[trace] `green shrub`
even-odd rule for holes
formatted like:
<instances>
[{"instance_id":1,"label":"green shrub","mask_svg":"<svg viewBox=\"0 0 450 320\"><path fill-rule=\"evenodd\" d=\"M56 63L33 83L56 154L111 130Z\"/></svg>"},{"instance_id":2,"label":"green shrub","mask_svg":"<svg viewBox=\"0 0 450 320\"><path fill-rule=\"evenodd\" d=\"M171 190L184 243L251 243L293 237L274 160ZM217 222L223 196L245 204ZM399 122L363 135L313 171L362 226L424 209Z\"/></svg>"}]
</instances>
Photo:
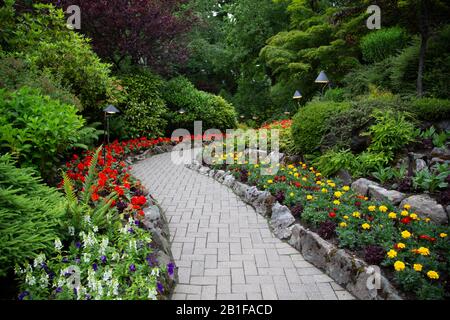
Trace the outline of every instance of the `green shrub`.
<instances>
[{"instance_id":1,"label":"green shrub","mask_svg":"<svg viewBox=\"0 0 450 320\"><path fill-rule=\"evenodd\" d=\"M141 73L125 76L123 79L122 84L126 93L126 98L123 105L124 117L126 124L127 137L133 137L146 136L152 138L163 136L166 130L167 122L164 116L168 111L165 102L162 98L162 91L164 87L164 81L159 77L148 72L139 72Z\"/></svg>"},{"instance_id":2,"label":"green shrub","mask_svg":"<svg viewBox=\"0 0 450 320\"><path fill-rule=\"evenodd\" d=\"M324 95L323 100L328 101L339 102L343 102L345 99L345 93L346 93L345 89L341 88L332 88L334 89L329 89L325 91Z\"/></svg>"},{"instance_id":3,"label":"green shrub","mask_svg":"<svg viewBox=\"0 0 450 320\"><path fill-rule=\"evenodd\" d=\"M350 103L341 103L326 101L314 101L299 110L299 112L293 117L292 134L298 151L305 154L314 152L321 144L324 136L328 130L327 121L331 119L341 112L350 108Z\"/></svg>"},{"instance_id":4,"label":"green shrub","mask_svg":"<svg viewBox=\"0 0 450 320\"><path fill-rule=\"evenodd\" d=\"M357 161L356 157L349 149L345 150L341 150L337 151L332 149L327 152L315 160L316 161L312 165L317 166L320 172L325 175L333 175L337 173L341 169L346 169L352 172L357 165L355 162Z\"/></svg>"},{"instance_id":5,"label":"green shrub","mask_svg":"<svg viewBox=\"0 0 450 320\"><path fill-rule=\"evenodd\" d=\"M369 62L376 62L381 61L390 56L395 55L398 50L402 49L409 38L405 30L399 27L393 27L391 28L385 28L375 31L371 32L362 38L360 44L361 50L363 54L364 59Z\"/></svg>"},{"instance_id":6,"label":"green shrub","mask_svg":"<svg viewBox=\"0 0 450 320\"><path fill-rule=\"evenodd\" d=\"M57 80L50 76L33 68L30 62L13 56L6 56L2 58L0 56L0 88L4 88L10 91L14 91L25 86L38 89L44 94L49 96L64 103L75 105L80 110L82 110L82 105L79 99L67 89L62 86Z\"/></svg>"},{"instance_id":7,"label":"green shrub","mask_svg":"<svg viewBox=\"0 0 450 320\"><path fill-rule=\"evenodd\" d=\"M31 259L41 252L51 252L54 248L54 242L58 235L59 221L65 213L65 201L59 192L42 184L33 169L29 168L20 169L15 167L9 155L0 156L0 276L5 276L7 272L13 269L15 264L22 263L27 259Z\"/></svg>"},{"instance_id":8,"label":"green shrub","mask_svg":"<svg viewBox=\"0 0 450 320\"><path fill-rule=\"evenodd\" d=\"M376 123L370 127L368 133L371 137L372 141L368 151L374 153L382 153L393 158L396 152L401 150L406 145L411 142L413 142L418 135L418 131L412 122L408 121L405 114L400 112L384 111L377 110L373 115L376 120Z\"/></svg>"},{"instance_id":9,"label":"green shrub","mask_svg":"<svg viewBox=\"0 0 450 320\"><path fill-rule=\"evenodd\" d=\"M409 108L408 110L416 116L418 120L429 121L440 121L445 120L450 118L450 100L441 99L433 98L416 98L411 100L408 104Z\"/></svg>"},{"instance_id":10,"label":"green shrub","mask_svg":"<svg viewBox=\"0 0 450 320\"><path fill-rule=\"evenodd\" d=\"M93 108L99 105L103 105L105 101L113 97L115 91L114 80L110 76L110 65L103 63L92 49L88 39L79 33L68 29L66 25L66 19L62 10L49 5L38 4L32 13L20 14L13 10L5 11L14 22L14 32L6 38L5 48L11 53L30 62L33 67L42 72L77 96L82 103L84 108Z\"/></svg>"},{"instance_id":11,"label":"green shrub","mask_svg":"<svg viewBox=\"0 0 450 320\"><path fill-rule=\"evenodd\" d=\"M236 113L233 106L226 101L221 97L212 94L197 90L189 80L183 77L177 77L167 82L164 92L164 99L167 103L168 108L173 112L168 113L168 118L170 125L170 130L181 128L193 129L193 121L203 121L203 130L214 128L222 130L236 128ZM180 109L184 109L186 113L182 114L177 113Z\"/></svg>"},{"instance_id":12,"label":"green shrub","mask_svg":"<svg viewBox=\"0 0 450 320\"><path fill-rule=\"evenodd\" d=\"M18 159L20 164L37 167L44 176L50 176L59 157L63 156L65 151L72 147L88 147L79 144L81 138L86 139L95 134L95 129L89 128L83 129L84 121L81 116L77 114L77 110L75 106L64 104L43 95L35 89L24 87L13 93L8 93L4 90L0 90L0 135L1 151L9 152Z\"/></svg>"},{"instance_id":13,"label":"green shrub","mask_svg":"<svg viewBox=\"0 0 450 320\"><path fill-rule=\"evenodd\" d=\"M326 122L327 132L321 146L322 151L332 148L343 148L347 149L352 147L352 141L368 128L373 123L374 119L372 115L373 110L377 109L382 110L397 110L403 108L403 102L399 97L387 94L382 95L372 96L364 96L356 98L351 102L351 107L338 113L332 117L328 118ZM363 150L353 150L358 152Z\"/></svg>"}]
</instances>

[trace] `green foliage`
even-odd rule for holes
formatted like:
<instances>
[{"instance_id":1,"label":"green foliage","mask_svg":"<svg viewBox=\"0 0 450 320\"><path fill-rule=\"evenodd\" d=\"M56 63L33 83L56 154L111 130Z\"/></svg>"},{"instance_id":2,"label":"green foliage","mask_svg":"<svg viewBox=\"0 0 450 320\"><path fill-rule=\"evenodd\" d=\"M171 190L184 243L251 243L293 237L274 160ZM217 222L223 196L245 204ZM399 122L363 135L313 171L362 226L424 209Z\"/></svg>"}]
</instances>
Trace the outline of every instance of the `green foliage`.
<instances>
[{"instance_id":1,"label":"green foliage","mask_svg":"<svg viewBox=\"0 0 450 320\"><path fill-rule=\"evenodd\" d=\"M371 136L372 141L368 151L375 153L383 153L392 158L394 157L395 153L409 143L414 141L418 134L418 132L413 123L407 120L405 114L400 112L386 111L388 112L376 111L373 115L377 122L369 128L369 132L367 134Z\"/></svg>"},{"instance_id":2,"label":"green foliage","mask_svg":"<svg viewBox=\"0 0 450 320\"><path fill-rule=\"evenodd\" d=\"M329 89L325 91L323 98L323 100L328 101L339 102L343 102L345 99L345 89L341 88L332 88L334 89Z\"/></svg>"},{"instance_id":3,"label":"green foliage","mask_svg":"<svg viewBox=\"0 0 450 320\"><path fill-rule=\"evenodd\" d=\"M333 149L331 149L321 156L317 158L313 164L319 168L320 172L326 175L333 175L337 173L341 169L352 170L357 167L357 160L355 156L349 149L345 150L336 151Z\"/></svg>"},{"instance_id":4,"label":"green foliage","mask_svg":"<svg viewBox=\"0 0 450 320\"><path fill-rule=\"evenodd\" d=\"M0 90L0 111L1 151L9 152L18 159L20 164L37 167L44 176L50 176L59 157L63 156L65 151L72 147L84 147L80 143L82 139L91 138L96 133L90 128L83 129L84 121L77 113L76 107L59 102L41 94L36 90L25 87L13 93L8 93L4 90Z\"/></svg>"},{"instance_id":5,"label":"green foliage","mask_svg":"<svg viewBox=\"0 0 450 320\"><path fill-rule=\"evenodd\" d=\"M361 39L360 45L363 56L366 61L371 62L376 62L381 61L390 56L395 55L398 51L402 49L408 39L408 36L405 30L399 27L392 27L390 28L383 28L379 30L369 33Z\"/></svg>"},{"instance_id":6,"label":"green foliage","mask_svg":"<svg viewBox=\"0 0 450 320\"><path fill-rule=\"evenodd\" d=\"M296 146L301 153L312 153L319 147L327 130L327 120L331 119L339 113L350 108L350 104L345 102L341 103L326 101L313 101L300 110L293 118L292 133Z\"/></svg>"},{"instance_id":7,"label":"green foliage","mask_svg":"<svg viewBox=\"0 0 450 320\"><path fill-rule=\"evenodd\" d=\"M233 106L227 102L221 97L197 90L190 81L183 77L177 77L167 82L163 95L168 107L171 111L167 115L171 130L179 128L183 128L192 129L194 121L203 121L203 126L204 130L213 128L221 130L236 128L236 114ZM182 109L186 110L184 114L179 114L178 111Z\"/></svg>"},{"instance_id":8,"label":"green foliage","mask_svg":"<svg viewBox=\"0 0 450 320\"><path fill-rule=\"evenodd\" d=\"M20 14L10 8L5 11L9 16L9 20L14 23L8 27L15 30L6 37L4 46L8 52L29 62L33 68L49 77L51 81L61 85L66 88L79 99L84 108L93 108L114 96L115 89L113 80L110 76L110 66L102 62L92 50L89 40L80 34L67 28L64 13L61 9L56 9L50 5L38 4L32 13Z\"/></svg>"},{"instance_id":9,"label":"green foliage","mask_svg":"<svg viewBox=\"0 0 450 320\"><path fill-rule=\"evenodd\" d=\"M410 101L408 111L414 114L417 119L424 121L441 121L450 118L450 100L439 99L435 98L415 98Z\"/></svg>"},{"instance_id":10,"label":"green foliage","mask_svg":"<svg viewBox=\"0 0 450 320\"><path fill-rule=\"evenodd\" d=\"M60 222L65 212L65 205L64 198L57 191L42 184L35 171L30 168L20 169L15 167L10 155L2 155L0 159L0 276L5 276L7 272L13 268L16 263L21 263L27 259L31 259L41 252L50 252L53 248L53 244L58 235Z\"/></svg>"},{"instance_id":11,"label":"green foliage","mask_svg":"<svg viewBox=\"0 0 450 320\"><path fill-rule=\"evenodd\" d=\"M450 169L448 164L438 164L434 173L427 168L426 168L417 172L413 178L413 184L415 188L431 192L434 192L440 189L444 189L448 187L449 183L445 181L450 174Z\"/></svg>"},{"instance_id":12,"label":"green foliage","mask_svg":"<svg viewBox=\"0 0 450 320\"><path fill-rule=\"evenodd\" d=\"M122 81L122 84L126 93L126 98L123 104L124 113L125 113L124 119L126 123L127 137L137 137L144 136L154 138L164 136L166 130L167 120L163 116L169 111L166 107L165 102L162 98L162 91L164 87L164 81L159 77L149 72L142 72L125 76Z\"/></svg>"}]
</instances>

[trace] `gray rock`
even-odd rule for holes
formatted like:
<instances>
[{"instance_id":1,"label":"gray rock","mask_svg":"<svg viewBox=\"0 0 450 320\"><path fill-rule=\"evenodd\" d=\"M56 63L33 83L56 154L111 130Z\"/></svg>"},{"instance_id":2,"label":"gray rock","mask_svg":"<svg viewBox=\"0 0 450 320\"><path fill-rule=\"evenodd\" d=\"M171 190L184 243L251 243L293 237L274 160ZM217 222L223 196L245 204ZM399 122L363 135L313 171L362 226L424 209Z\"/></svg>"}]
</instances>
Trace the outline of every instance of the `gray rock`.
<instances>
[{"instance_id":1,"label":"gray rock","mask_svg":"<svg viewBox=\"0 0 450 320\"><path fill-rule=\"evenodd\" d=\"M379 184L370 180L363 178L361 178L352 183L351 187L354 192L360 195L366 196L368 195L369 187L370 186L379 186Z\"/></svg>"},{"instance_id":2,"label":"gray rock","mask_svg":"<svg viewBox=\"0 0 450 320\"><path fill-rule=\"evenodd\" d=\"M432 157L440 158L444 160L450 160L450 151L448 148L444 147L445 148L434 148L431 153Z\"/></svg>"},{"instance_id":3,"label":"gray rock","mask_svg":"<svg viewBox=\"0 0 450 320\"><path fill-rule=\"evenodd\" d=\"M217 172L213 169L211 169L208 174L209 177L214 177L214 176L216 173Z\"/></svg>"},{"instance_id":4,"label":"gray rock","mask_svg":"<svg viewBox=\"0 0 450 320\"><path fill-rule=\"evenodd\" d=\"M198 170L199 173L204 175L208 175L208 174L210 170L210 168L203 166Z\"/></svg>"},{"instance_id":5,"label":"gray rock","mask_svg":"<svg viewBox=\"0 0 450 320\"><path fill-rule=\"evenodd\" d=\"M292 215L289 209L285 206L280 205L278 202L274 202L276 203L272 206L272 212L270 224L274 230L274 233L278 233L282 232L282 231L278 229L286 229L292 225L295 221L295 219Z\"/></svg>"},{"instance_id":6,"label":"gray rock","mask_svg":"<svg viewBox=\"0 0 450 320\"><path fill-rule=\"evenodd\" d=\"M370 185L369 188L369 194L371 197L376 199L380 201L389 201L393 203L394 205L398 205L406 196L406 194L393 190L388 190L376 185Z\"/></svg>"},{"instance_id":7,"label":"gray rock","mask_svg":"<svg viewBox=\"0 0 450 320\"><path fill-rule=\"evenodd\" d=\"M446 131L450 131L450 120L444 120L442 121L438 123L437 122L437 127L441 130Z\"/></svg>"},{"instance_id":8,"label":"gray rock","mask_svg":"<svg viewBox=\"0 0 450 320\"><path fill-rule=\"evenodd\" d=\"M336 176L341 180L343 184L348 185L352 184L352 177L348 170L342 169L341 169L337 172Z\"/></svg>"},{"instance_id":9,"label":"gray rock","mask_svg":"<svg viewBox=\"0 0 450 320\"><path fill-rule=\"evenodd\" d=\"M433 166L437 164L450 163L450 161L449 160L445 160L440 158L435 157L433 158L432 158L430 162L430 166Z\"/></svg>"},{"instance_id":10,"label":"gray rock","mask_svg":"<svg viewBox=\"0 0 450 320\"><path fill-rule=\"evenodd\" d=\"M251 149L247 149L244 151L244 155L246 159L249 159L249 161L259 160L263 160L264 159L268 156L267 152L263 150ZM252 163L254 162L249 162Z\"/></svg>"},{"instance_id":11,"label":"gray rock","mask_svg":"<svg viewBox=\"0 0 450 320\"><path fill-rule=\"evenodd\" d=\"M151 222L157 221L158 220L161 218L161 213L159 207L154 205L152 205L144 209L145 219L146 219Z\"/></svg>"},{"instance_id":12,"label":"gray rock","mask_svg":"<svg viewBox=\"0 0 450 320\"><path fill-rule=\"evenodd\" d=\"M232 187L233 192L239 197L244 199L247 191L250 187L249 186L237 181L236 180Z\"/></svg>"},{"instance_id":13,"label":"gray rock","mask_svg":"<svg viewBox=\"0 0 450 320\"><path fill-rule=\"evenodd\" d=\"M243 199L245 202L251 205L255 208L255 211L262 215L267 216L272 213L272 206L275 200L273 196L267 191L262 191L258 190L256 186L251 187L247 187Z\"/></svg>"},{"instance_id":14,"label":"gray rock","mask_svg":"<svg viewBox=\"0 0 450 320\"><path fill-rule=\"evenodd\" d=\"M426 168L428 168L427 163L422 159L416 159L415 162L415 172L418 172L425 169Z\"/></svg>"},{"instance_id":15,"label":"gray rock","mask_svg":"<svg viewBox=\"0 0 450 320\"><path fill-rule=\"evenodd\" d=\"M274 234L278 239L283 240L289 240L292 234L292 230L289 228L278 228L274 230Z\"/></svg>"},{"instance_id":16,"label":"gray rock","mask_svg":"<svg viewBox=\"0 0 450 320\"><path fill-rule=\"evenodd\" d=\"M434 222L440 224L444 224L448 223L449 219L442 205L439 204L433 199L428 195L423 194L421 195L415 195L405 199L401 202L400 207L403 208L405 204L409 204L411 207L410 211L416 213L420 216L428 217Z\"/></svg>"},{"instance_id":17,"label":"gray rock","mask_svg":"<svg viewBox=\"0 0 450 320\"><path fill-rule=\"evenodd\" d=\"M219 180L222 178L223 178L223 177L225 173L226 172L222 170L218 170L214 176L214 179Z\"/></svg>"},{"instance_id":18,"label":"gray rock","mask_svg":"<svg viewBox=\"0 0 450 320\"><path fill-rule=\"evenodd\" d=\"M409 155L410 155L412 159L416 160L425 159L426 157L426 155L421 153L416 153L410 152Z\"/></svg>"},{"instance_id":19,"label":"gray rock","mask_svg":"<svg viewBox=\"0 0 450 320\"><path fill-rule=\"evenodd\" d=\"M226 175L224 178L223 184L226 186L230 187L234 184L235 180L234 176L232 175Z\"/></svg>"}]
</instances>

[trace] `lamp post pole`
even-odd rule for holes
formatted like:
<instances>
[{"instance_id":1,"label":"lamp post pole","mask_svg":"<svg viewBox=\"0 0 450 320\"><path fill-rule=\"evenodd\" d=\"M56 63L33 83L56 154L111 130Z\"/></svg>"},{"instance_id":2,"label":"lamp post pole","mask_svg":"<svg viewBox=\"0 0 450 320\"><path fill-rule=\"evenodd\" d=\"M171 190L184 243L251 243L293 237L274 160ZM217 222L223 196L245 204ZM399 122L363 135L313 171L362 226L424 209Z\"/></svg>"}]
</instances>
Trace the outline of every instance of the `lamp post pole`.
<instances>
[{"instance_id":1,"label":"lamp post pole","mask_svg":"<svg viewBox=\"0 0 450 320\"><path fill-rule=\"evenodd\" d=\"M110 143L110 116L120 112L116 107L112 105L109 105L103 110L105 114L105 122L106 128L104 134L104 146L105 144L105 139L108 146ZM103 160L106 161L106 149L103 153Z\"/></svg>"}]
</instances>

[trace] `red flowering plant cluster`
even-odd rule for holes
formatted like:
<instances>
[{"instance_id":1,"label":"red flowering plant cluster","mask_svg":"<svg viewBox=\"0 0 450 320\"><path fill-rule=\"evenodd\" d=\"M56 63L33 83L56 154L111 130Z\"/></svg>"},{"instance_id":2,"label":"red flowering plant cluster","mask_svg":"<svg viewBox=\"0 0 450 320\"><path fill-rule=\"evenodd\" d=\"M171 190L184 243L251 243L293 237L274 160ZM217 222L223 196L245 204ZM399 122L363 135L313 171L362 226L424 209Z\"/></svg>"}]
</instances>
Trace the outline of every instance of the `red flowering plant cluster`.
<instances>
[{"instance_id":1,"label":"red flowering plant cluster","mask_svg":"<svg viewBox=\"0 0 450 320\"><path fill-rule=\"evenodd\" d=\"M148 139L146 137L123 141L115 141L100 151L96 168L96 175L94 182L91 186L91 200L93 205L97 204L113 193L117 195L116 199L111 201L111 206L116 206L120 214L124 213L126 218L130 216L138 218L144 215L143 209L147 203L146 197L144 195L145 191L140 182L129 173L130 168L124 160L127 156L141 152L159 144L171 142L169 138ZM65 164L67 175L73 182L76 191L81 191L89 173L89 169L94 153L93 151L84 151L81 156L74 154L71 159Z\"/></svg>"}]
</instances>

